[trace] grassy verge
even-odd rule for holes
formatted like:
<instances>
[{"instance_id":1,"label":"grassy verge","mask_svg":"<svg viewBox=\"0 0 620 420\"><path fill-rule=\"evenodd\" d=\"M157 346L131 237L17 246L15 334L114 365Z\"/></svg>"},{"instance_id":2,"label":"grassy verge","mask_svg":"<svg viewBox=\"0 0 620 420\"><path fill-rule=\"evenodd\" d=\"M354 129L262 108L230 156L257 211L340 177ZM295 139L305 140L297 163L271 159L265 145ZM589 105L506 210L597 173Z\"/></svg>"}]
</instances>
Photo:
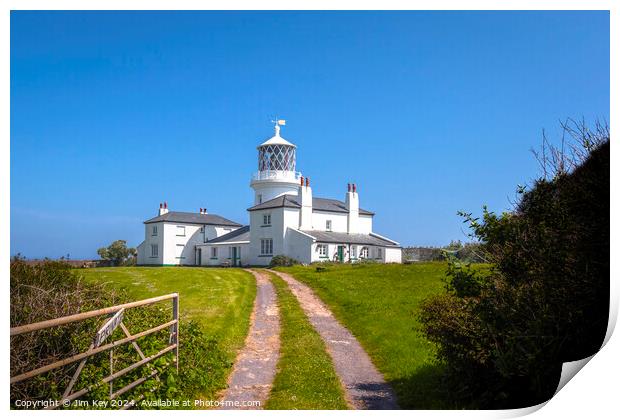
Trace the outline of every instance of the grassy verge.
<instances>
[{"instance_id":1,"label":"grassy verge","mask_svg":"<svg viewBox=\"0 0 620 420\"><path fill-rule=\"evenodd\" d=\"M99 283L114 289L123 289L133 299L141 299L175 292L179 292L181 321L195 321L200 329L192 336L200 336L207 341L210 348L209 354L195 353L196 346L192 344L192 337L183 338L184 332L181 327L180 361L191 359L192 363L180 364L180 378L184 377L195 385L199 383L201 388L196 395L188 395L184 398L214 398L217 392L225 387L227 378L239 348L243 346L249 327L249 321L256 292L256 284L252 275L242 270L234 269L216 269L181 267L114 267L77 270L87 281ZM131 331L132 325L126 325ZM198 366L189 366L195 362Z\"/></svg>"},{"instance_id":2,"label":"grassy verge","mask_svg":"<svg viewBox=\"0 0 620 420\"><path fill-rule=\"evenodd\" d=\"M420 409L453 408L446 403L447 399L441 383L442 369L434 360L435 348L421 333L417 317L420 304L427 297L444 291L443 279L447 265L443 263L421 263L409 265L338 265L328 266L325 271L317 272L315 266L305 267L298 266L279 269L293 275L299 280L312 287L332 310L337 318L357 337L378 368L395 389L401 408Z\"/></svg>"},{"instance_id":3,"label":"grassy verge","mask_svg":"<svg viewBox=\"0 0 620 420\"><path fill-rule=\"evenodd\" d=\"M295 297L288 288L285 282L276 276L270 275L277 292L280 309L281 325L281 354L273 387L266 408L271 409L347 409L342 387L333 367L331 358L327 353L322 339L309 322Z\"/></svg>"}]
</instances>

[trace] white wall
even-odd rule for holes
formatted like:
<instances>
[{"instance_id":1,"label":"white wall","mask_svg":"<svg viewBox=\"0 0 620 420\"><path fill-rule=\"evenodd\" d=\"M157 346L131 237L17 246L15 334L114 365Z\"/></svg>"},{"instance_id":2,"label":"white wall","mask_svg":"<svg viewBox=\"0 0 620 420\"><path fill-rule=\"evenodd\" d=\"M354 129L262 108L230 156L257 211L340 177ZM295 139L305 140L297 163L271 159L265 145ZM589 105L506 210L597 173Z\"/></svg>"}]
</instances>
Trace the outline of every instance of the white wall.
<instances>
[{"instance_id":1,"label":"white wall","mask_svg":"<svg viewBox=\"0 0 620 420\"><path fill-rule=\"evenodd\" d=\"M286 249L285 250L285 255L295 259L302 263L307 264L311 263L313 260L313 250L315 247L313 244L314 239L312 237L292 228L287 228L285 236Z\"/></svg>"},{"instance_id":2,"label":"white wall","mask_svg":"<svg viewBox=\"0 0 620 420\"><path fill-rule=\"evenodd\" d=\"M248 258L249 254L249 243L246 242L242 243L232 243L217 245L198 245L198 248L202 249L202 257L201 266L213 266L232 265L232 260L231 258L230 247L237 247L238 265L245 266L249 264ZM217 248L217 257L212 257L212 249Z\"/></svg>"},{"instance_id":3,"label":"white wall","mask_svg":"<svg viewBox=\"0 0 620 420\"><path fill-rule=\"evenodd\" d=\"M357 227L358 227L358 231L359 233L368 234L372 232L373 220L373 216L369 215L359 215Z\"/></svg>"},{"instance_id":4,"label":"white wall","mask_svg":"<svg viewBox=\"0 0 620 420\"><path fill-rule=\"evenodd\" d=\"M331 231L336 232L347 232L347 213L332 213L314 210L312 214L312 230L326 231L326 220L332 220L332 227ZM357 228L357 232L365 234L372 232L372 222L373 217L369 215L361 215L358 217Z\"/></svg>"},{"instance_id":5,"label":"white wall","mask_svg":"<svg viewBox=\"0 0 620 420\"><path fill-rule=\"evenodd\" d=\"M385 248L385 253L384 262L389 263L402 263L402 249L400 248Z\"/></svg>"},{"instance_id":6,"label":"white wall","mask_svg":"<svg viewBox=\"0 0 620 420\"><path fill-rule=\"evenodd\" d=\"M255 181L251 183L251 187L255 190L254 199L254 205L260 204L277 197L286 194L297 195L298 189L298 184L293 182L281 182L264 180L262 181ZM259 195L262 195L262 201L259 201Z\"/></svg>"},{"instance_id":7,"label":"white wall","mask_svg":"<svg viewBox=\"0 0 620 420\"><path fill-rule=\"evenodd\" d=\"M143 265L196 265L196 255L195 246L237 229L236 227L205 225L202 233L201 231L202 225L167 222L152 223L145 224L145 241L139 246L138 253L138 264ZM151 257L151 244L158 244L158 257ZM177 236L177 226L183 226L185 229L185 236ZM153 226L157 226L157 236L152 236L152 230Z\"/></svg>"},{"instance_id":8,"label":"white wall","mask_svg":"<svg viewBox=\"0 0 620 420\"><path fill-rule=\"evenodd\" d=\"M347 232L347 213L329 213L315 210L312 214L312 230L326 231L326 221L331 219L332 223L332 232Z\"/></svg>"},{"instance_id":9,"label":"white wall","mask_svg":"<svg viewBox=\"0 0 620 420\"><path fill-rule=\"evenodd\" d=\"M145 255L145 246L146 242L144 240L143 242L139 244L136 248L137 254L137 265L142 265L146 264L145 261L146 256Z\"/></svg>"},{"instance_id":10,"label":"white wall","mask_svg":"<svg viewBox=\"0 0 620 420\"><path fill-rule=\"evenodd\" d=\"M144 225L145 233L145 238L138 248L138 257L137 264L144 265L161 265L163 260L162 258L163 254L163 223L152 223ZM158 257L151 257L151 245L158 245ZM152 236L152 230L155 225L157 228L157 236Z\"/></svg>"},{"instance_id":11,"label":"white wall","mask_svg":"<svg viewBox=\"0 0 620 420\"><path fill-rule=\"evenodd\" d=\"M299 209L281 207L272 209L260 210L250 212L250 233L249 256L249 264L254 265L267 265L270 263L272 256L286 254L285 243L285 234L288 227L297 228L299 221ZM266 256L261 256L261 239L269 239L270 237L273 241L273 251L272 255ZM265 227L263 217L266 213L271 215L271 225Z\"/></svg>"}]
</instances>

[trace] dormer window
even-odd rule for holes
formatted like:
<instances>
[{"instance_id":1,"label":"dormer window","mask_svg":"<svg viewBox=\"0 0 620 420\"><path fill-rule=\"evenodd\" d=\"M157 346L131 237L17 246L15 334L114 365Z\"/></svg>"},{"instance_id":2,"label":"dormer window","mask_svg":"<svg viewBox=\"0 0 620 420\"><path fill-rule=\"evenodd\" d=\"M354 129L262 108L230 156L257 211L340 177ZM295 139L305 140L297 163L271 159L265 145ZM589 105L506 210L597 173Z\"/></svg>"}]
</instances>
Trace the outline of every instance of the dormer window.
<instances>
[{"instance_id":1,"label":"dormer window","mask_svg":"<svg viewBox=\"0 0 620 420\"><path fill-rule=\"evenodd\" d=\"M263 226L271 226L271 214L269 213L265 214L263 214Z\"/></svg>"},{"instance_id":2,"label":"dormer window","mask_svg":"<svg viewBox=\"0 0 620 420\"><path fill-rule=\"evenodd\" d=\"M332 231L332 220L326 220L326 231Z\"/></svg>"}]
</instances>

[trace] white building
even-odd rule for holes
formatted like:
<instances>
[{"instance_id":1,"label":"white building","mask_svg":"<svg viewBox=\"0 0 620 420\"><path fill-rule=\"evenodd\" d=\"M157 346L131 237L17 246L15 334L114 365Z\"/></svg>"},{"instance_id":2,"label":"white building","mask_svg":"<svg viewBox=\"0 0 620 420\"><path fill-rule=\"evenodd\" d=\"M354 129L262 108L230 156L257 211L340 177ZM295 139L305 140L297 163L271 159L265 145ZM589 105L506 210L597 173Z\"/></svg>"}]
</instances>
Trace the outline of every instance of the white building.
<instances>
[{"instance_id":1,"label":"white building","mask_svg":"<svg viewBox=\"0 0 620 420\"><path fill-rule=\"evenodd\" d=\"M145 239L138 247L138 265L233 265L268 265L274 255L286 255L305 263L324 261L355 262L365 258L388 263L401 263L401 247L397 242L373 232L373 213L359 207L359 196L355 184L348 184L344 201L314 197L309 179L296 170L296 146L280 136L280 126L285 123L281 120L276 123L274 136L258 146L258 170L252 177L250 185L254 191L254 205L248 209L250 222L246 227L217 215L209 214L203 208L197 213L174 212L168 211L166 203L160 205L159 215L145 222Z\"/></svg>"}]
</instances>

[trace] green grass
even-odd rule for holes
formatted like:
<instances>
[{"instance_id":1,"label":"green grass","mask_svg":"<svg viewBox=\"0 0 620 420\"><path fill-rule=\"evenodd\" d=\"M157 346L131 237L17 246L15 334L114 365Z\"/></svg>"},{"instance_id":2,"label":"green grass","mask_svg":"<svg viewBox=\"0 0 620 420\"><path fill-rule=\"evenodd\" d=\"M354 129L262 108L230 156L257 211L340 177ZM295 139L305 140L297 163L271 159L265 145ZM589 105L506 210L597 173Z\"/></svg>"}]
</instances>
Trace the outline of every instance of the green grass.
<instances>
[{"instance_id":1,"label":"green grass","mask_svg":"<svg viewBox=\"0 0 620 420\"><path fill-rule=\"evenodd\" d=\"M112 267L79 270L86 280L108 283L111 287L125 289L133 299L143 299L175 292L179 292L181 320L196 320L208 336L217 338L226 352L234 358L238 349L243 345L249 326L249 320L256 292L256 284L252 275L242 270L231 268L221 269L185 267Z\"/></svg>"},{"instance_id":2,"label":"green grass","mask_svg":"<svg viewBox=\"0 0 620 420\"><path fill-rule=\"evenodd\" d=\"M276 276L270 274L271 280L276 290L279 302L281 323L281 336L280 359L277 366L277 373L269 399L266 405L266 409L348 409L342 387L333 367L331 357L327 354L324 343L318 333L314 330L295 297L290 291L285 282Z\"/></svg>"},{"instance_id":3,"label":"green grass","mask_svg":"<svg viewBox=\"0 0 620 420\"><path fill-rule=\"evenodd\" d=\"M315 290L342 323L348 327L361 343L377 367L394 388L401 408L422 409L451 408L441 385L442 367L437 365L434 358L435 348L421 333L417 317L421 302L427 297L444 292L443 278L447 267L446 263L420 263L408 265L384 265L380 264L354 265L329 265L324 272L317 272L315 266L304 267L300 266L278 269L289 273Z\"/></svg>"}]
</instances>

